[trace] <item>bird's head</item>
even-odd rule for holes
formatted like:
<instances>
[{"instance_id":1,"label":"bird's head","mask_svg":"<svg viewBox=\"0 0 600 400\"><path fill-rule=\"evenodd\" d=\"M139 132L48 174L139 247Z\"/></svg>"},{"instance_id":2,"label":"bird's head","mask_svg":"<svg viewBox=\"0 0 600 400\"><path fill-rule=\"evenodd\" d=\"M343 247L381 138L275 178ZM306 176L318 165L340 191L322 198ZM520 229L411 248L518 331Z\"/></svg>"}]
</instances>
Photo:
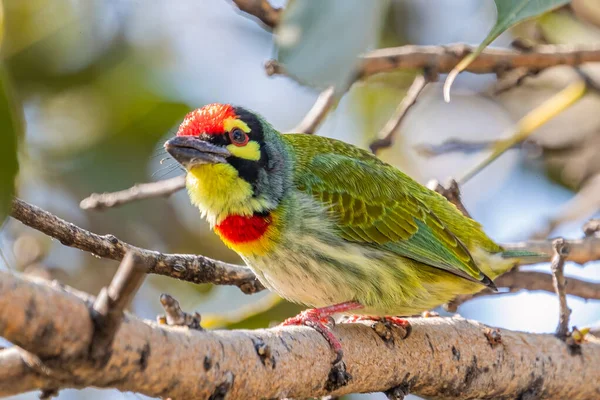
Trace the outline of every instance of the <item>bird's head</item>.
<instances>
[{"instance_id":1,"label":"bird's head","mask_svg":"<svg viewBox=\"0 0 600 400\"><path fill-rule=\"evenodd\" d=\"M264 213L276 207L284 193L288 176L286 164L287 159L285 146L278 132L258 115L243 108L224 104L210 104L189 113L181 124L175 137L167 141L164 146L167 152L188 171L186 182L191 200L213 224L230 215L251 215L255 213Z\"/></svg>"}]
</instances>

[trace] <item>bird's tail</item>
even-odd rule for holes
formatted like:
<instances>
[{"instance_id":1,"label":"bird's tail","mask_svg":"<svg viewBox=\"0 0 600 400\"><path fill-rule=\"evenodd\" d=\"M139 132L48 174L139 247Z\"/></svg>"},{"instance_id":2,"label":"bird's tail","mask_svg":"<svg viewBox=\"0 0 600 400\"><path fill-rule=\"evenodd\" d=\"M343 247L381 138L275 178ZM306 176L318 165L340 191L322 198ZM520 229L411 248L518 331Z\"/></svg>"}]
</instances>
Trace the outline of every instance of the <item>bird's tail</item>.
<instances>
[{"instance_id":1,"label":"bird's tail","mask_svg":"<svg viewBox=\"0 0 600 400\"><path fill-rule=\"evenodd\" d=\"M516 264L523 265L527 265L550 261L551 257L551 254L537 252L524 249L504 249L499 255L504 259L512 261Z\"/></svg>"},{"instance_id":2,"label":"bird's tail","mask_svg":"<svg viewBox=\"0 0 600 400\"><path fill-rule=\"evenodd\" d=\"M519 248L513 249L504 249L497 253L488 253L476 252L474 255L476 261L481 270L492 279L509 271L518 265L530 265L548 261L552 258L550 254L542 253Z\"/></svg>"}]
</instances>

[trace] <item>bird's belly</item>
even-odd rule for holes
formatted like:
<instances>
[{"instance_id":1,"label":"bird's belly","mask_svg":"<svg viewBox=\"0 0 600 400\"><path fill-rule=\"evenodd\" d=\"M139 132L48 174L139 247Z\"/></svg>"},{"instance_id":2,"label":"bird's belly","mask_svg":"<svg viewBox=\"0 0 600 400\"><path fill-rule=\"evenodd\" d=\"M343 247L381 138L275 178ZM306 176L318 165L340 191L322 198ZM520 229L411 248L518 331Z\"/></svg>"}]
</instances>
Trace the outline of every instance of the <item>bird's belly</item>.
<instances>
[{"instance_id":1,"label":"bird's belly","mask_svg":"<svg viewBox=\"0 0 600 400\"><path fill-rule=\"evenodd\" d=\"M293 242L288 242L267 256L255 257L245 257L245 261L253 270L265 286L289 301L315 307L321 307L351 301L358 301L365 308L356 312L373 315L413 315L431 309L452 299L458 294L474 293L484 287L445 272L386 251L376 250L359 244L342 241L338 243L329 242L310 237L300 238L296 236Z\"/></svg>"}]
</instances>

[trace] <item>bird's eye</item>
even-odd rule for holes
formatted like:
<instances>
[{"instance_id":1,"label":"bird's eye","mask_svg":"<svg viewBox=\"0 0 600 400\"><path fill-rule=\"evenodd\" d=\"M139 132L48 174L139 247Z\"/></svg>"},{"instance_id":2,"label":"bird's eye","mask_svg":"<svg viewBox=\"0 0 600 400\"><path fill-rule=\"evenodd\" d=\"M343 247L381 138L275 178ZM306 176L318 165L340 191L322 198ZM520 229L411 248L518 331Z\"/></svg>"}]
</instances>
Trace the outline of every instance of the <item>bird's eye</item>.
<instances>
[{"instance_id":1,"label":"bird's eye","mask_svg":"<svg viewBox=\"0 0 600 400\"><path fill-rule=\"evenodd\" d=\"M249 138L247 134L240 129L238 128L234 128L229 132L229 136L232 143L237 146L243 146L247 144L249 140Z\"/></svg>"}]
</instances>

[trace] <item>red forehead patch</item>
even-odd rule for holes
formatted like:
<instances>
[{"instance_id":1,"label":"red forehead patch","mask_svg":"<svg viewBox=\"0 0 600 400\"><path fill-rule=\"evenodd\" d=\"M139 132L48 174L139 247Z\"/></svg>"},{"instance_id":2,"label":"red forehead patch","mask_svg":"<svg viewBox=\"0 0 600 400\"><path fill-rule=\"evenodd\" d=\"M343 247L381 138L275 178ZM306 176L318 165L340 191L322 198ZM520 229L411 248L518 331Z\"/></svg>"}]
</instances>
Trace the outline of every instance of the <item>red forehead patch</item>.
<instances>
[{"instance_id":1,"label":"red forehead patch","mask_svg":"<svg viewBox=\"0 0 600 400\"><path fill-rule=\"evenodd\" d=\"M233 106L225 104L213 103L188 113L178 129L177 136L197 136L203 133L210 134L221 134L225 132L224 127L224 121L228 118L235 118L236 116Z\"/></svg>"}]
</instances>

